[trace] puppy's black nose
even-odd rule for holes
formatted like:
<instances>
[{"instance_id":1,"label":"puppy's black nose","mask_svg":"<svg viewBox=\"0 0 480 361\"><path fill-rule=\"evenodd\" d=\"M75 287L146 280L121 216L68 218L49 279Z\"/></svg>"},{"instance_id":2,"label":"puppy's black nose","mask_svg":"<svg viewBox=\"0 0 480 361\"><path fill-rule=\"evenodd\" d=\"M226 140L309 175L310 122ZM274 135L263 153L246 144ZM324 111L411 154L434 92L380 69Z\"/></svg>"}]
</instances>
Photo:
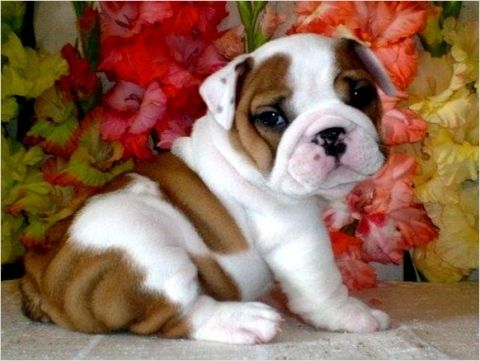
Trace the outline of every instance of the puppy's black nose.
<instances>
[{"instance_id":1,"label":"puppy's black nose","mask_svg":"<svg viewBox=\"0 0 480 361\"><path fill-rule=\"evenodd\" d=\"M327 155L333 156L337 157L344 153L346 149L346 145L343 141L342 135L346 133L345 129L341 127L332 127L319 132L317 135L323 142L319 142L324 148Z\"/></svg>"}]
</instances>

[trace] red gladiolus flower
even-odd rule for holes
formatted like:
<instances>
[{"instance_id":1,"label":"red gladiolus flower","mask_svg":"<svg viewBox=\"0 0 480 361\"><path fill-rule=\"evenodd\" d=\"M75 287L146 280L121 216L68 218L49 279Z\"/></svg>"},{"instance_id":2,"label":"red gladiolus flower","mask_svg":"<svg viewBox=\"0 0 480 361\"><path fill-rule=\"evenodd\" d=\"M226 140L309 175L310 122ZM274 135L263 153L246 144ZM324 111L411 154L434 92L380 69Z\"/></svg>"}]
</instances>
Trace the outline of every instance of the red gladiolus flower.
<instances>
[{"instance_id":1,"label":"red gladiolus flower","mask_svg":"<svg viewBox=\"0 0 480 361\"><path fill-rule=\"evenodd\" d=\"M93 93L98 83L98 78L90 69L89 64L85 59L81 58L77 50L70 44L66 44L61 51L62 56L67 60L69 67L69 74L60 77L58 84L64 95L70 99L77 99L81 100L86 98Z\"/></svg>"},{"instance_id":2,"label":"red gladiolus flower","mask_svg":"<svg viewBox=\"0 0 480 361\"><path fill-rule=\"evenodd\" d=\"M198 88L203 79L224 65L226 60L215 47L214 43L221 35L216 26L227 15L224 2L161 2L136 2L134 3L101 3L102 9L106 11L102 14L100 70L104 71L110 79L119 82L116 88L125 90L124 83L133 84L139 89L134 89L133 85L129 86L130 94L121 94L118 102L112 91L105 97L105 118L102 124L102 134L105 139L120 139L129 153L144 158L147 154L147 142L151 131L154 127L159 137L158 147L170 147L173 140L179 136L188 134L194 121L205 113L206 108L198 92ZM151 93L153 102L148 103L148 89L154 84L159 88ZM134 109L125 109L127 102ZM134 121L133 116L138 113L139 118Z\"/></svg>"},{"instance_id":3,"label":"red gladiolus flower","mask_svg":"<svg viewBox=\"0 0 480 361\"><path fill-rule=\"evenodd\" d=\"M81 29L85 31L89 31L95 26L97 19L99 15L97 11L91 7L86 7L83 14L79 19L79 24Z\"/></svg>"}]
</instances>

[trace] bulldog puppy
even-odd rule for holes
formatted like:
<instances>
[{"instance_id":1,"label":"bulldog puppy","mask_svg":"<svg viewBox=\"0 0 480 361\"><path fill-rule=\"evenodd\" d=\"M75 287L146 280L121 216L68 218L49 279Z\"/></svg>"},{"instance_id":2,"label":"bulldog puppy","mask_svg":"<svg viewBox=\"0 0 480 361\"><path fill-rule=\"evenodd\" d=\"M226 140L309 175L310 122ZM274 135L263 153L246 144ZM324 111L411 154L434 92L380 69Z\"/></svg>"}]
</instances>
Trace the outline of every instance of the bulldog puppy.
<instances>
[{"instance_id":1,"label":"bulldog puppy","mask_svg":"<svg viewBox=\"0 0 480 361\"><path fill-rule=\"evenodd\" d=\"M24 312L34 320L51 321L67 328L91 333L126 330L136 333L244 344L268 342L278 333L282 318L276 310L255 300L269 290L274 280L278 281L288 298L289 309L316 328L336 331L371 332L388 328L389 318L384 312L371 309L349 295L335 264L328 233L320 217L329 200L341 199L357 183L377 172L384 162L377 130L381 117L381 106L375 85L390 93L394 90L382 66L369 50L350 40L337 40L304 33L272 41L250 54L242 55L205 80L199 91L208 106L208 114L196 122L191 136L176 140L171 153L161 154L151 163L138 165L133 173L121 176L87 201L76 214L50 229L46 237L55 246L48 250L29 250L24 258L26 273L21 282Z\"/></svg>"}]
</instances>

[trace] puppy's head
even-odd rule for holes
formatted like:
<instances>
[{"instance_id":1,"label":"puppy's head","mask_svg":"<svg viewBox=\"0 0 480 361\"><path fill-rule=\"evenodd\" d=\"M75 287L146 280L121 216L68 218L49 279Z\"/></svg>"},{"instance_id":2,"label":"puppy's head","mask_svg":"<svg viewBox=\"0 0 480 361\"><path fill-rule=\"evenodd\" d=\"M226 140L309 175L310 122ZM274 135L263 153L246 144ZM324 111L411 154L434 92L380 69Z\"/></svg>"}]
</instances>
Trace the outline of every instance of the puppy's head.
<instances>
[{"instance_id":1,"label":"puppy's head","mask_svg":"<svg viewBox=\"0 0 480 361\"><path fill-rule=\"evenodd\" d=\"M230 143L235 149L249 159L251 165L261 171L269 188L283 194L300 196L318 194L330 199L344 195L358 182L375 173L383 165L384 157L380 149L378 132L381 115L381 105L375 86L381 87L387 94L392 93L394 89L383 67L370 50L351 40L337 40L310 34L300 34L271 41L251 54L242 55L206 80L200 88L200 92L208 107L210 115L229 133Z\"/></svg>"}]
</instances>

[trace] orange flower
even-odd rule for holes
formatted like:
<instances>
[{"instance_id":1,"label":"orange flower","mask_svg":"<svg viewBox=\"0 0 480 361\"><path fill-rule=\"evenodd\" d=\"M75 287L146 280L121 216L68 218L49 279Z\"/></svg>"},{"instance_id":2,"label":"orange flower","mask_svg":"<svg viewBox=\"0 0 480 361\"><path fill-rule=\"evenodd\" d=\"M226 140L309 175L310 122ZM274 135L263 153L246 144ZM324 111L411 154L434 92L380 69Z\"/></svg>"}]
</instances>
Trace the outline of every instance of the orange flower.
<instances>
[{"instance_id":1,"label":"orange flower","mask_svg":"<svg viewBox=\"0 0 480 361\"><path fill-rule=\"evenodd\" d=\"M377 277L375 271L362 257L362 246L363 242L359 238L348 235L347 233L335 231L330 233L335 260L342 276L343 282L350 291L366 288L375 287L377 284Z\"/></svg>"},{"instance_id":2,"label":"orange flower","mask_svg":"<svg viewBox=\"0 0 480 361\"><path fill-rule=\"evenodd\" d=\"M219 39L214 42L215 49L223 56L227 59L230 60L241 54L245 52L245 44L244 39L245 33L243 25L239 25L230 29L223 34Z\"/></svg>"},{"instance_id":3,"label":"orange flower","mask_svg":"<svg viewBox=\"0 0 480 361\"><path fill-rule=\"evenodd\" d=\"M353 38L371 48L384 64L395 85L402 89L406 88L413 79L417 65L417 52L412 37L425 29L429 4L420 2L403 2L399 1L387 2L368 2L356 1L354 2L322 2L297 5L296 10L298 17L297 21L287 33L312 32L334 37L344 37Z\"/></svg>"},{"instance_id":4,"label":"orange flower","mask_svg":"<svg viewBox=\"0 0 480 361\"><path fill-rule=\"evenodd\" d=\"M373 51L384 65L393 83L401 89L405 89L413 80L416 73L418 62L418 54L414 40L409 38L407 38L388 46L373 48Z\"/></svg>"},{"instance_id":5,"label":"orange flower","mask_svg":"<svg viewBox=\"0 0 480 361\"><path fill-rule=\"evenodd\" d=\"M382 102L384 114L382 120L382 125L383 141L388 145L396 145L410 142L414 142L422 140L426 133L427 126L425 121L414 112L408 108L396 109L396 105L403 99L407 98L406 93L401 93L395 97L387 97L380 89L380 97Z\"/></svg>"},{"instance_id":6,"label":"orange flower","mask_svg":"<svg viewBox=\"0 0 480 361\"><path fill-rule=\"evenodd\" d=\"M286 17L276 12L271 6L267 4L265 8L263 17L261 23L261 28L264 34L269 38L270 38L281 24L285 22Z\"/></svg>"}]
</instances>

